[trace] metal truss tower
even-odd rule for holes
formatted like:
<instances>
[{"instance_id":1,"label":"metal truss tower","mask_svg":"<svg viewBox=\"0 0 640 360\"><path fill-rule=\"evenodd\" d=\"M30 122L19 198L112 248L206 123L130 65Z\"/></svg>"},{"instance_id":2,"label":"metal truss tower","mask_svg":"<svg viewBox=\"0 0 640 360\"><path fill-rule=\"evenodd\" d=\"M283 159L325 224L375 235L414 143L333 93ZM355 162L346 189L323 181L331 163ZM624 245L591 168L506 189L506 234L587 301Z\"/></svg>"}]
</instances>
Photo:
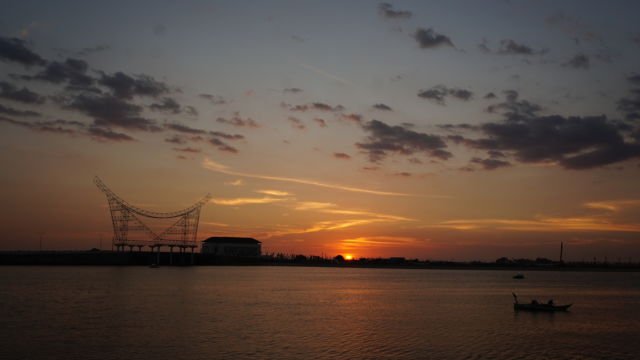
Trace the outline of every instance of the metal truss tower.
<instances>
[{"instance_id":1,"label":"metal truss tower","mask_svg":"<svg viewBox=\"0 0 640 360\"><path fill-rule=\"evenodd\" d=\"M196 249L197 233L201 207L210 200L211 195L207 194L204 198L188 208L178 211L163 213L145 210L132 205L121 198L112 191L96 176L93 183L107 196L114 231L113 244L119 252L127 247L131 250L136 247L141 251L142 247L149 246L153 251L156 247L159 253L161 246L168 246L173 252L173 247L177 247L183 251L187 248ZM140 218L169 219L178 219L173 224L160 233L156 233L143 222Z\"/></svg>"}]
</instances>

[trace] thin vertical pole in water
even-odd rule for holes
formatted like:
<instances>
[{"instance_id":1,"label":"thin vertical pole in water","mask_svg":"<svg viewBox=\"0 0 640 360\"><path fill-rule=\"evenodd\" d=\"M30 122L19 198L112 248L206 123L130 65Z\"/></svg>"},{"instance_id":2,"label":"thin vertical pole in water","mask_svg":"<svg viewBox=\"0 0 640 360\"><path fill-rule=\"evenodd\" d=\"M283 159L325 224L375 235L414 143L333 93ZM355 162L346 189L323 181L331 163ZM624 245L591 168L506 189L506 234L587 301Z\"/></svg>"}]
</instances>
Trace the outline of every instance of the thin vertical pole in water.
<instances>
[{"instance_id":1,"label":"thin vertical pole in water","mask_svg":"<svg viewBox=\"0 0 640 360\"><path fill-rule=\"evenodd\" d=\"M561 242L560 253L560 263L563 263L563 242Z\"/></svg>"}]
</instances>

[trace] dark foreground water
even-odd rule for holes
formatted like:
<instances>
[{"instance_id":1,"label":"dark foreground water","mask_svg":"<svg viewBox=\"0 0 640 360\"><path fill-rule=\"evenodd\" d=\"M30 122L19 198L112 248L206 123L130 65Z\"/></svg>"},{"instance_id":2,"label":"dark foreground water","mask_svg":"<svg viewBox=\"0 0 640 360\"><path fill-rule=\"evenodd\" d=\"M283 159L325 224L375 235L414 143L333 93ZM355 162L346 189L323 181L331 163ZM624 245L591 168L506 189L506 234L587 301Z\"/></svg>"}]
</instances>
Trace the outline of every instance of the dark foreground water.
<instances>
[{"instance_id":1,"label":"dark foreground water","mask_svg":"<svg viewBox=\"0 0 640 360\"><path fill-rule=\"evenodd\" d=\"M189 268L95 267L0 267L0 358L17 359L432 359L640 359L640 273L525 272L526 280L512 280L510 271L472 271L275 267L193 267ZM557 303L574 302L570 313L514 313L511 291L517 292L523 299L553 297Z\"/></svg>"}]
</instances>

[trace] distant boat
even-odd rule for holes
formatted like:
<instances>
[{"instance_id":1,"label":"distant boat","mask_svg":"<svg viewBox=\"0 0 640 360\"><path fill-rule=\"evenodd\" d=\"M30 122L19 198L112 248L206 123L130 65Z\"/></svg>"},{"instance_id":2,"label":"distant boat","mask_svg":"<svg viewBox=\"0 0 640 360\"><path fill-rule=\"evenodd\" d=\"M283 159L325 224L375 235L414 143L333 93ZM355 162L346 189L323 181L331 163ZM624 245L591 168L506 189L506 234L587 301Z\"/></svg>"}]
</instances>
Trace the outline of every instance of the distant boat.
<instances>
[{"instance_id":1,"label":"distant boat","mask_svg":"<svg viewBox=\"0 0 640 360\"><path fill-rule=\"evenodd\" d=\"M158 264L152 263L154 264L150 264L149 267L152 268L158 268L159 266Z\"/></svg>"},{"instance_id":2,"label":"distant boat","mask_svg":"<svg viewBox=\"0 0 640 360\"><path fill-rule=\"evenodd\" d=\"M573 304L559 305L555 305L551 299L548 303L539 303L535 300L532 300L531 303L519 303L516 294L512 293L514 300L514 311L521 311L544 312L550 312L567 311Z\"/></svg>"},{"instance_id":3,"label":"distant boat","mask_svg":"<svg viewBox=\"0 0 640 360\"><path fill-rule=\"evenodd\" d=\"M523 310L521 311L546 312L550 312L567 311L572 304L561 305L539 304L524 304L514 303L514 310L518 311Z\"/></svg>"},{"instance_id":4,"label":"distant boat","mask_svg":"<svg viewBox=\"0 0 640 360\"><path fill-rule=\"evenodd\" d=\"M523 279L526 277L522 274L517 274L513 276L513 279Z\"/></svg>"}]
</instances>

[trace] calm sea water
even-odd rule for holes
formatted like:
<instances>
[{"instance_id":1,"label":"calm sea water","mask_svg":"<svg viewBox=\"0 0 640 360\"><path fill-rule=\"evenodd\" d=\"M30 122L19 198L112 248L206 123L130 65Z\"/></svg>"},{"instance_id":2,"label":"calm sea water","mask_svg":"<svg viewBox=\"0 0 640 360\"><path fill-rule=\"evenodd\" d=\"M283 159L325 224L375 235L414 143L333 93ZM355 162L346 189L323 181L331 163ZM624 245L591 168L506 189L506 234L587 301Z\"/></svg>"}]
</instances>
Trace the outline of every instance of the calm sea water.
<instances>
[{"instance_id":1,"label":"calm sea water","mask_svg":"<svg viewBox=\"0 0 640 360\"><path fill-rule=\"evenodd\" d=\"M272 267L204 267L151 269L142 267L0 267L0 358L19 359L458 359L640 359L640 273L542 272L525 272L526 280L513 280L509 271L477 271ZM524 300L533 297L544 300L552 296L557 303L575 303L570 312L550 314L515 313L512 308L512 290Z\"/></svg>"}]
</instances>

